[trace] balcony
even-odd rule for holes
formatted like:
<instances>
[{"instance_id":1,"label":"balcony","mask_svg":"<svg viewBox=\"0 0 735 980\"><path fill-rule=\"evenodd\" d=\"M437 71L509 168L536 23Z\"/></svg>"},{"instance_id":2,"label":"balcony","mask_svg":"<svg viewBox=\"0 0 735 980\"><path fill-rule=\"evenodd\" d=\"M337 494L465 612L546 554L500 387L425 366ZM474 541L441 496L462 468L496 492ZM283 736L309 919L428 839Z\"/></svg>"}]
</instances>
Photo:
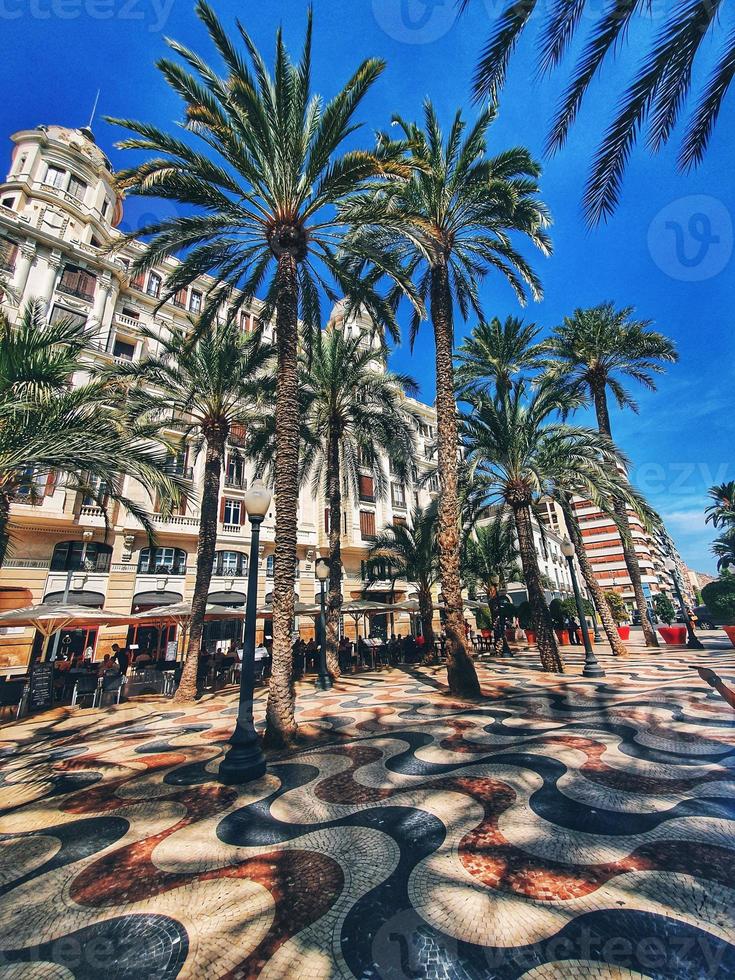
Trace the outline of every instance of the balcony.
<instances>
[{"instance_id":1,"label":"balcony","mask_svg":"<svg viewBox=\"0 0 735 980\"><path fill-rule=\"evenodd\" d=\"M141 326L141 321L137 318L129 316L119 312L115 312L114 319L116 323L128 329L139 330Z\"/></svg>"},{"instance_id":2,"label":"balcony","mask_svg":"<svg viewBox=\"0 0 735 980\"><path fill-rule=\"evenodd\" d=\"M185 465L176 461L169 461L164 463L163 468L163 472L167 475L177 477L187 481L193 481L193 468Z\"/></svg>"},{"instance_id":3,"label":"balcony","mask_svg":"<svg viewBox=\"0 0 735 980\"><path fill-rule=\"evenodd\" d=\"M94 291L90 291L81 286L76 286L62 282L61 280L57 286L57 291L83 300L91 303L94 299Z\"/></svg>"},{"instance_id":4,"label":"balcony","mask_svg":"<svg viewBox=\"0 0 735 980\"><path fill-rule=\"evenodd\" d=\"M233 474L225 474L224 481L224 485L226 489L246 490L248 486L248 481L243 475Z\"/></svg>"}]
</instances>

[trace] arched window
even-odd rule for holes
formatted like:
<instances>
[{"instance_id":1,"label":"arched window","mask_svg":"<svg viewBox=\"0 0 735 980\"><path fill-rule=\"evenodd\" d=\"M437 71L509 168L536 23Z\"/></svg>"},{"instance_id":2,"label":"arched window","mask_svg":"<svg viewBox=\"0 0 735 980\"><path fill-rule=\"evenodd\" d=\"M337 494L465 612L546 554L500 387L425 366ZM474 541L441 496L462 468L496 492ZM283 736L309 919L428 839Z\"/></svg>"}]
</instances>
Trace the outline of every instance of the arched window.
<instances>
[{"instance_id":1,"label":"arched window","mask_svg":"<svg viewBox=\"0 0 735 980\"><path fill-rule=\"evenodd\" d=\"M160 547L155 549L145 548L141 550L138 565L138 572L142 574L159 574L184 575L186 571L187 553L181 549L170 547Z\"/></svg>"},{"instance_id":2,"label":"arched window","mask_svg":"<svg viewBox=\"0 0 735 980\"><path fill-rule=\"evenodd\" d=\"M50 571L68 571L85 570L95 572L108 572L110 566L112 550L110 545L94 542L88 542L84 550L84 541L65 541L57 544L54 549L50 567ZM84 561L81 560L84 551Z\"/></svg>"},{"instance_id":3,"label":"arched window","mask_svg":"<svg viewBox=\"0 0 735 980\"><path fill-rule=\"evenodd\" d=\"M276 557L272 554L266 557L266 578L273 578L274 576L275 558Z\"/></svg>"},{"instance_id":4,"label":"arched window","mask_svg":"<svg viewBox=\"0 0 735 980\"><path fill-rule=\"evenodd\" d=\"M247 575L248 567L248 558L246 553L234 551L220 551L215 554L213 571L213 575L238 577Z\"/></svg>"}]
</instances>

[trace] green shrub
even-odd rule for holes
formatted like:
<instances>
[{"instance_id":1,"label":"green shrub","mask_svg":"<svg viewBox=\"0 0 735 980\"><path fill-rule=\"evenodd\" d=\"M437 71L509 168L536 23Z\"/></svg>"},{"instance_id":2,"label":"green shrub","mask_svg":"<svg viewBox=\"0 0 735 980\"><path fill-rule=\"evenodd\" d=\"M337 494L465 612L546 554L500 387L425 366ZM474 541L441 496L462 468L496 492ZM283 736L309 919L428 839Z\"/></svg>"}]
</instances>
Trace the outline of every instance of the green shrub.
<instances>
[{"instance_id":1,"label":"green shrub","mask_svg":"<svg viewBox=\"0 0 735 980\"><path fill-rule=\"evenodd\" d=\"M702 590L702 597L715 623L719 625L730 625L735 624L735 575L729 574L723 574L719 579L704 586Z\"/></svg>"},{"instance_id":2,"label":"green shrub","mask_svg":"<svg viewBox=\"0 0 735 980\"><path fill-rule=\"evenodd\" d=\"M533 629L533 622L532 609L529 600L525 600L516 608L516 614L518 618L521 629Z\"/></svg>"},{"instance_id":3,"label":"green shrub","mask_svg":"<svg viewBox=\"0 0 735 980\"><path fill-rule=\"evenodd\" d=\"M628 610L622 597L617 591L606 591L604 594L610 608L611 614L617 626L619 626L629 618Z\"/></svg>"},{"instance_id":4,"label":"green shrub","mask_svg":"<svg viewBox=\"0 0 735 980\"><path fill-rule=\"evenodd\" d=\"M564 604L560 599L556 598L549 603L549 610L554 628L559 629L563 628L568 614L565 611Z\"/></svg>"},{"instance_id":5,"label":"green shrub","mask_svg":"<svg viewBox=\"0 0 735 980\"><path fill-rule=\"evenodd\" d=\"M654 596L653 603L654 610L657 616L667 625L671 625L675 618L675 609L668 596L663 593L660 593Z\"/></svg>"}]
</instances>

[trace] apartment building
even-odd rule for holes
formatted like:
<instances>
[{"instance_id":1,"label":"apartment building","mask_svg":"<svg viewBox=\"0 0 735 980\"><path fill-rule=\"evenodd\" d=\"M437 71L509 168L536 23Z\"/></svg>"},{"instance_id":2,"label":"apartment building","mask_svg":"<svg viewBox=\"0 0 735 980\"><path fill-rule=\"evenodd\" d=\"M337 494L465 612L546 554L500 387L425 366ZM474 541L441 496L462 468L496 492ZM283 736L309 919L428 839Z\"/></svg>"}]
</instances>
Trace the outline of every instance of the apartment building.
<instances>
[{"instance_id":1,"label":"apartment building","mask_svg":"<svg viewBox=\"0 0 735 980\"><path fill-rule=\"evenodd\" d=\"M113 188L111 165L88 129L41 126L13 134L11 167L0 189L0 271L14 293L2 297L2 307L13 323L29 298L42 298L51 319L71 316L91 330L90 363L135 361L146 355L152 342L143 335L144 327L161 334L197 315L211 281L197 283L157 309L165 281L175 264L174 259L143 275L131 277L128 270L141 244L135 242L113 255L104 249L117 235L124 204ZM158 547L151 549L140 524L118 505L109 507L110 530L106 532L103 512L94 502L56 482L51 474L36 474L39 502L32 504L21 496L12 503L13 552L0 571L0 610L62 597L68 584L70 602L131 614L192 597L199 521L197 492L204 462L177 431L167 430L181 444L166 466L192 487L177 513L163 516L138 486L126 487L126 493L152 509ZM431 447L435 439L435 415L432 407L410 399L418 424L419 457L414 480L408 487L392 477L388 499L378 499L369 474L361 476L358 501L345 500L341 524L345 598L358 598L363 592L363 564L373 538L387 524L409 520L413 503L427 504L436 487L421 480L434 466ZM242 498L254 474L237 452L239 432L233 432L222 482L217 549L209 600L224 606L239 607L245 604L250 535ZM296 592L300 600L310 604L317 594L315 559L328 550L325 500L314 499L307 484L300 495ZM269 513L262 528L259 562L258 604L267 604L274 568L274 512ZM0 629L0 666L26 663L34 641L31 630ZM63 635L66 650L93 647L98 658L128 633L124 627ZM413 594L408 583L375 582L370 593L378 600L394 594L397 602ZM252 330L261 312L258 304L240 314L241 329ZM235 621L210 627L211 638L225 637L237 627ZM407 616L395 616L394 629L406 633L411 625ZM151 631L139 630L133 639L141 646L151 642ZM313 620L304 618L296 624L307 637L313 629ZM372 621L373 630L386 631L385 618ZM344 629L354 635L355 622L346 616ZM259 626L267 635L271 625L266 617Z\"/></svg>"}]
</instances>

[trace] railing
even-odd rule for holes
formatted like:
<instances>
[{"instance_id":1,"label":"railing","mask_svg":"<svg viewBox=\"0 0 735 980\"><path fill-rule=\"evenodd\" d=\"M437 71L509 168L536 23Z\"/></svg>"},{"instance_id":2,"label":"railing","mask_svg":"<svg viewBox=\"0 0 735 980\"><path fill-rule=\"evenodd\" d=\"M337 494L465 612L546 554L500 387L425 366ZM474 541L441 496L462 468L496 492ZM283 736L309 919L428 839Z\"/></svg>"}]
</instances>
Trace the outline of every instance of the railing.
<instances>
[{"instance_id":1,"label":"railing","mask_svg":"<svg viewBox=\"0 0 735 980\"><path fill-rule=\"evenodd\" d=\"M243 476L239 475L233 475L225 474L224 483L225 488L234 489L246 490L248 485L247 479Z\"/></svg>"},{"instance_id":2,"label":"railing","mask_svg":"<svg viewBox=\"0 0 735 980\"><path fill-rule=\"evenodd\" d=\"M186 527L199 528L200 522L199 518L188 517L180 515L172 515L166 516L159 514L154 514L152 518L153 522L159 524L171 524Z\"/></svg>"},{"instance_id":3,"label":"railing","mask_svg":"<svg viewBox=\"0 0 735 980\"><path fill-rule=\"evenodd\" d=\"M70 562L66 562L62 561L57 564L52 559L50 565L50 571L53 573L77 572L97 574L105 574L110 571L111 563L111 556L108 554L103 554L91 559L86 557L83 562L80 558Z\"/></svg>"},{"instance_id":4,"label":"railing","mask_svg":"<svg viewBox=\"0 0 735 980\"><path fill-rule=\"evenodd\" d=\"M134 329L140 329L141 325L140 320L121 313L116 312L114 316L116 322L126 327Z\"/></svg>"},{"instance_id":5,"label":"railing","mask_svg":"<svg viewBox=\"0 0 735 980\"><path fill-rule=\"evenodd\" d=\"M138 565L137 570L137 574L168 576L185 576L187 570L185 561L181 563L165 564L148 564Z\"/></svg>"},{"instance_id":6,"label":"railing","mask_svg":"<svg viewBox=\"0 0 735 980\"><path fill-rule=\"evenodd\" d=\"M50 560L32 559L17 559L9 558L4 561L4 567L13 568L40 569L50 569Z\"/></svg>"},{"instance_id":7,"label":"railing","mask_svg":"<svg viewBox=\"0 0 735 980\"><path fill-rule=\"evenodd\" d=\"M89 292L78 287L70 286L60 281L57 286L57 291L69 295L82 299L88 302L92 302L94 299L94 292Z\"/></svg>"},{"instance_id":8,"label":"railing","mask_svg":"<svg viewBox=\"0 0 735 980\"><path fill-rule=\"evenodd\" d=\"M189 481L193 480L193 468L176 462L168 462L163 464L163 472L167 475L180 477L185 480Z\"/></svg>"},{"instance_id":9,"label":"railing","mask_svg":"<svg viewBox=\"0 0 735 980\"><path fill-rule=\"evenodd\" d=\"M95 505L83 505L80 509L80 517L104 517L104 512L103 508Z\"/></svg>"},{"instance_id":10,"label":"railing","mask_svg":"<svg viewBox=\"0 0 735 980\"><path fill-rule=\"evenodd\" d=\"M242 525L238 524L231 524L223 523L222 528L223 533L237 533L239 534L243 532Z\"/></svg>"}]
</instances>

